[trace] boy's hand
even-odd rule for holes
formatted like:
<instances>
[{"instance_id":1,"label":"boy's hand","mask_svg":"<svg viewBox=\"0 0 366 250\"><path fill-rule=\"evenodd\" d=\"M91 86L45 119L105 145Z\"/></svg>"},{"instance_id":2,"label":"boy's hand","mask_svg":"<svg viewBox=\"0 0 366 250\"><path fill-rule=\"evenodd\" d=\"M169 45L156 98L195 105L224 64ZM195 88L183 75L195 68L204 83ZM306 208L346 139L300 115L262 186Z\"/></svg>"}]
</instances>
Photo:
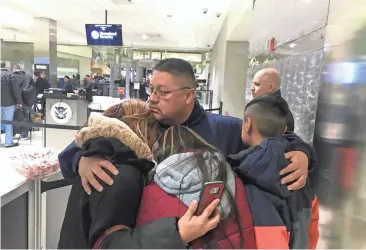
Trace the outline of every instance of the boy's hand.
<instances>
[{"instance_id":1,"label":"boy's hand","mask_svg":"<svg viewBox=\"0 0 366 250\"><path fill-rule=\"evenodd\" d=\"M300 151L293 151L285 154L285 158L291 161L291 163L285 168L280 171L280 176L290 173L292 173L282 178L281 181L282 184L286 184L295 181L294 183L288 186L289 191L290 190L297 190L303 187L306 183L306 182L308 175L308 158L306 154Z\"/></svg>"}]
</instances>

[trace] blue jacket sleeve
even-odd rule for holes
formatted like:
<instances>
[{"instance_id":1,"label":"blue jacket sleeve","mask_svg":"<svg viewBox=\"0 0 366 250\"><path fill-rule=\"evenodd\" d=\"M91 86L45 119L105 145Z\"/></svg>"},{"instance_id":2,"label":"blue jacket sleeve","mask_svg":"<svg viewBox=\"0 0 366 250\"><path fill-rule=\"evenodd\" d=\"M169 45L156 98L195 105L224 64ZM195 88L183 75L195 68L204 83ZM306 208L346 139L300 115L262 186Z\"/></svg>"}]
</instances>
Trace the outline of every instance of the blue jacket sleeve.
<instances>
[{"instance_id":1,"label":"blue jacket sleeve","mask_svg":"<svg viewBox=\"0 0 366 250\"><path fill-rule=\"evenodd\" d=\"M283 137L289 142L289 146L287 150L288 152L293 151L299 151L303 152L308 156L309 166L309 172L313 171L315 169L317 162L317 158L316 153L314 147L305 142L298 136L294 133L290 133L286 132Z\"/></svg>"},{"instance_id":2,"label":"blue jacket sleeve","mask_svg":"<svg viewBox=\"0 0 366 250\"><path fill-rule=\"evenodd\" d=\"M58 156L59 161L62 174L65 179L71 179L75 177L77 175L78 171L78 164L81 157L80 153L81 154L82 150L76 146L75 142L74 141L64 149Z\"/></svg>"}]
</instances>

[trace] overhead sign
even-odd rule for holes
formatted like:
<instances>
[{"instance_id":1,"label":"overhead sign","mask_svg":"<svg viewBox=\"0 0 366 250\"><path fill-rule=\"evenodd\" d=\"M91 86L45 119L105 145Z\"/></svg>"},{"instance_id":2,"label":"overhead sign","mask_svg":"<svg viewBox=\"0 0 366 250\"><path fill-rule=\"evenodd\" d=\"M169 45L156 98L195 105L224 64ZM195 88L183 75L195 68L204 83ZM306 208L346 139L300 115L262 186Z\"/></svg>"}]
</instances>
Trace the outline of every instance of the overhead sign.
<instances>
[{"instance_id":1,"label":"overhead sign","mask_svg":"<svg viewBox=\"0 0 366 250\"><path fill-rule=\"evenodd\" d=\"M71 120L72 116L72 110L70 106L67 103L63 102L57 102L59 103L55 103L51 108L50 112L53 119L57 124L65 124L69 122Z\"/></svg>"},{"instance_id":2,"label":"overhead sign","mask_svg":"<svg viewBox=\"0 0 366 250\"><path fill-rule=\"evenodd\" d=\"M87 43L89 45L96 46L100 45L101 46L121 46L123 45L122 36L122 25L110 24L87 24L85 25L86 29Z\"/></svg>"}]
</instances>

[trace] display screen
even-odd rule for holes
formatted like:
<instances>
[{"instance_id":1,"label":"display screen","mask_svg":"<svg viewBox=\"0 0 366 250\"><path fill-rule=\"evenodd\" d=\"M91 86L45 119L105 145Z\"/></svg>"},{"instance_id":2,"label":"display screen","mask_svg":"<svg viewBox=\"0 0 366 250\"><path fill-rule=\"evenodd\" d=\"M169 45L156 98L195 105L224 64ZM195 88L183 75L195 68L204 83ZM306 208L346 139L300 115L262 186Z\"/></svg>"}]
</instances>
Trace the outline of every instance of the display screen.
<instances>
[{"instance_id":1,"label":"display screen","mask_svg":"<svg viewBox=\"0 0 366 250\"><path fill-rule=\"evenodd\" d=\"M114 24L85 24L86 28L87 44L93 46L121 46L123 45L122 34L122 25Z\"/></svg>"}]
</instances>

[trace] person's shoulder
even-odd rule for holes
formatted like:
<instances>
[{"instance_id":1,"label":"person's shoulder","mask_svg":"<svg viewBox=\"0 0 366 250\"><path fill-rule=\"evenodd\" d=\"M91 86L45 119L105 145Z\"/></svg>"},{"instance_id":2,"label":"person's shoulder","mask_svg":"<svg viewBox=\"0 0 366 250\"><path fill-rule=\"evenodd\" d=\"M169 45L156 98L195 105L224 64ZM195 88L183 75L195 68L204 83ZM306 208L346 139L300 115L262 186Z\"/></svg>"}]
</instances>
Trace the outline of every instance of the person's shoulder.
<instances>
[{"instance_id":1,"label":"person's shoulder","mask_svg":"<svg viewBox=\"0 0 366 250\"><path fill-rule=\"evenodd\" d=\"M113 181L113 185L109 185L101 181L100 182L103 186L108 196L113 196L114 194L118 194L122 192L131 192L131 195L133 195L137 192L142 193L145 182L145 175L132 165L128 164L115 164L118 170L118 174L114 175L111 173L107 172L110 177L111 177Z\"/></svg>"},{"instance_id":2,"label":"person's shoulder","mask_svg":"<svg viewBox=\"0 0 366 250\"><path fill-rule=\"evenodd\" d=\"M238 118L230 116L226 116L218 114L212 113L207 113L208 120L211 122L215 122L219 124L226 125L236 125L234 126L240 125L241 127L242 121L242 120Z\"/></svg>"},{"instance_id":3,"label":"person's shoulder","mask_svg":"<svg viewBox=\"0 0 366 250\"><path fill-rule=\"evenodd\" d=\"M140 182L144 177L144 173L133 164L125 163L121 164L116 164L116 168L118 169L118 174L115 176L114 177L113 175L114 181L124 181L128 180Z\"/></svg>"}]
</instances>

